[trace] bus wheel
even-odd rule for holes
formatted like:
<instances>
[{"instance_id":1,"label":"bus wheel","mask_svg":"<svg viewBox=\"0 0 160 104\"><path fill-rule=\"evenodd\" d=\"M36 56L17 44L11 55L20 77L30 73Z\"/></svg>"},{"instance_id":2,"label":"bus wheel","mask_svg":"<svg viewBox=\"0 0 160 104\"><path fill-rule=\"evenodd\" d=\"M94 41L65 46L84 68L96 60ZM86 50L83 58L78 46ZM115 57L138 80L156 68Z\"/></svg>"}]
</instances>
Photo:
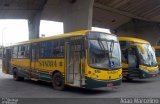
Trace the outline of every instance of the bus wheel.
<instances>
[{"instance_id":1,"label":"bus wheel","mask_svg":"<svg viewBox=\"0 0 160 104\"><path fill-rule=\"evenodd\" d=\"M57 90L64 90L64 80L63 75L59 72L57 72L53 74L52 81L53 88Z\"/></svg>"},{"instance_id":2,"label":"bus wheel","mask_svg":"<svg viewBox=\"0 0 160 104\"><path fill-rule=\"evenodd\" d=\"M126 80L129 81L133 81L133 78L126 77Z\"/></svg>"},{"instance_id":3,"label":"bus wheel","mask_svg":"<svg viewBox=\"0 0 160 104\"><path fill-rule=\"evenodd\" d=\"M13 79L16 81L20 81L24 80L24 77L22 77L18 76L18 73L15 69L13 72Z\"/></svg>"}]
</instances>

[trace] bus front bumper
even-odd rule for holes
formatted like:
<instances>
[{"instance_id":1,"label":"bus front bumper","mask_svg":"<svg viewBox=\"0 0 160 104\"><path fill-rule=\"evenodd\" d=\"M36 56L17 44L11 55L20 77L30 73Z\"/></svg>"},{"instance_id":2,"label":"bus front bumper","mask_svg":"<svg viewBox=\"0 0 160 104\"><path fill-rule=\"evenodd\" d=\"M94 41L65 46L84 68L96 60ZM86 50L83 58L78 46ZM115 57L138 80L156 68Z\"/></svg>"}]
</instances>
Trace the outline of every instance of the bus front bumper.
<instances>
[{"instance_id":1,"label":"bus front bumper","mask_svg":"<svg viewBox=\"0 0 160 104\"><path fill-rule=\"evenodd\" d=\"M140 78L138 79L150 78L157 77L158 73L158 72L151 73L141 70L138 68L134 68L132 69L128 69L128 74L123 77L132 78Z\"/></svg>"},{"instance_id":2,"label":"bus front bumper","mask_svg":"<svg viewBox=\"0 0 160 104\"><path fill-rule=\"evenodd\" d=\"M86 77L86 85L83 87L88 88L94 88L105 87L109 87L116 86L121 85L122 81L122 78L114 80L106 80L108 81L102 80L98 80ZM111 85L112 86L110 86L110 85Z\"/></svg>"}]
</instances>

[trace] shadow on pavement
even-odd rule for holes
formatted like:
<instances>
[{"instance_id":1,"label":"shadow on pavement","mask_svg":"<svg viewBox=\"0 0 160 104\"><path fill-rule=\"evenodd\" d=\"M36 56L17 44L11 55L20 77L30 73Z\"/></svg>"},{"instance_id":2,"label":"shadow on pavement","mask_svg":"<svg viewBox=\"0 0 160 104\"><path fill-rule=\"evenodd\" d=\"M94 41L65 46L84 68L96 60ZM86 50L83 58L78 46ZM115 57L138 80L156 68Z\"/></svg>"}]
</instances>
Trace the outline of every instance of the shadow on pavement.
<instances>
[{"instance_id":1,"label":"shadow on pavement","mask_svg":"<svg viewBox=\"0 0 160 104\"><path fill-rule=\"evenodd\" d=\"M151 83L155 82L157 80L144 79L134 79L130 81L128 80L123 80L123 83L135 83L136 84L137 83L138 84Z\"/></svg>"},{"instance_id":2,"label":"shadow on pavement","mask_svg":"<svg viewBox=\"0 0 160 104\"><path fill-rule=\"evenodd\" d=\"M113 89L102 88L92 89L87 89L83 88L73 87L67 86L65 90L65 92L79 93L81 94L90 95L100 94L107 93L113 93L117 91Z\"/></svg>"},{"instance_id":3,"label":"shadow on pavement","mask_svg":"<svg viewBox=\"0 0 160 104\"><path fill-rule=\"evenodd\" d=\"M89 95L101 94L106 93L112 93L116 92L117 88L113 89L109 88L108 89L106 88L89 89L81 88L76 87L66 86L64 90L62 91L64 92L75 93ZM53 84L42 81L36 81L28 80L28 79L21 82L24 83L22 82L26 83L36 85L43 87L47 87L54 90L52 87L52 85Z\"/></svg>"}]
</instances>

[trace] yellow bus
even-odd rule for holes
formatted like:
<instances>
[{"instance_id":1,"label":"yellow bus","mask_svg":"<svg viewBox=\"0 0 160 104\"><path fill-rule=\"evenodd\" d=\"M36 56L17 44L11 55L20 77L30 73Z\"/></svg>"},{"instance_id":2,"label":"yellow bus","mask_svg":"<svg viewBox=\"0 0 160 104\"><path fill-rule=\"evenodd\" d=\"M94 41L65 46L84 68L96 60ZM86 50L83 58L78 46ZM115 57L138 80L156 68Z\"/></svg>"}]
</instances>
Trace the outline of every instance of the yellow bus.
<instances>
[{"instance_id":1,"label":"yellow bus","mask_svg":"<svg viewBox=\"0 0 160 104\"><path fill-rule=\"evenodd\" d=\"M118 37L119 39L121 49L122 57L122 67L123 71L122 73L124 78L128 80L131 80L135 78L141 78L139 79L145 78L156 77L158 73L159 70L158 69L157 61L155 55L155 53L149 42L146 41L141 39L128 37Z\"/></svg>"},{"instance_id":2,"label":"yellow bus","mask_svg":"<svg viewBox=\"0 0 160 104\"><path fill-rule=\"evenodd\" d=\"M158 65L160 69L160 46L154 46L155 51L158 64Z\"/></svg>"},{"instance_id":3,"label":"yellow bus","mask_svg":"<svg viewBox=\"0 0 160 104\"><path fill-rule=\"evenodd\" d=\"M5 48L3 52L3 72L7 74L13 74L13 78L17 81L26 78L36 80L40 80L50 82L52 82L53 88L57 90L63 90L66 85L77 87L86 88L111 87L120 85L122 80L122 75L121 54L119 42L116 36L114 35L101 32L92 31L88 30L78 31L44 38L29 40L31 41L22 42Z\"/></svg>"}]
</instances>

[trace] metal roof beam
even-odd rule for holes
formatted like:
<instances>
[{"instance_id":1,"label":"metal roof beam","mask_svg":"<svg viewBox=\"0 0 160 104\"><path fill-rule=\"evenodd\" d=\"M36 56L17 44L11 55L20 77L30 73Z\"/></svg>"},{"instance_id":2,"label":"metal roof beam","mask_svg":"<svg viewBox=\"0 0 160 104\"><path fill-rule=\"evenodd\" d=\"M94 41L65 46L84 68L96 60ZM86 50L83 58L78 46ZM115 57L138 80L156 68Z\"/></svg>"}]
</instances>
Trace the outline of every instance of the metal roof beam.
<instances>
[{"instance_id":1,"label":"metal roof beam","mask_svg":"<svg viewBox=\"0 0 160 104\"><path fill-rule=\"evenodd\" d=\"M113 12L118 14L121 15L132 18L134 18L147 21L153 21L151 20L150 19L139 16L126 12L115 9L104 5L98 3L94 3L94 7L97 8L103 9L104 10Z\"/></svg>"}]
</instances>

